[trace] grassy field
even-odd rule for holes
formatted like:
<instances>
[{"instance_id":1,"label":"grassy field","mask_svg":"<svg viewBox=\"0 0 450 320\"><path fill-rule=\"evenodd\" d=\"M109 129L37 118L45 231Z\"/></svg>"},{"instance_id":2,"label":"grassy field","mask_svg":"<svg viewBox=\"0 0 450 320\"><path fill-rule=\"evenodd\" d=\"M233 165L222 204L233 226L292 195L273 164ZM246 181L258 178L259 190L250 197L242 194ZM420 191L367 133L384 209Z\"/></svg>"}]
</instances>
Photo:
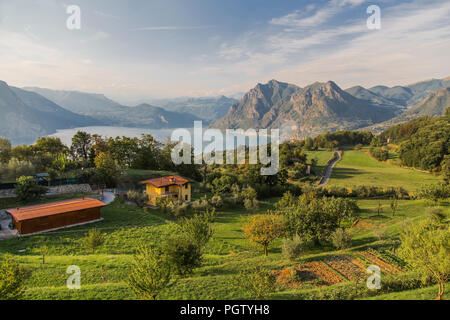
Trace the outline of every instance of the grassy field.
<instances>
[{"instance_id":1,"label":"grassy field","mask_svg":"<svg viewBox=\"0 0 450 320\"><path fill-rule=\"evenodd\" d=\"M127 277L134 253L139 244L144 243L158 245L166 238L177 233L178 225L161 212L152 210L143 210L115 202L102 210L104 221L93 225L83 226L36 236L0 241L0 252L12 254L24 265L32 271L32 276L27 281L26 299L133 299L137 298L127 284ZM383 209L379 217L375 211L377 202L373 200L359 200L358 203L362 210L359 224L352 231L354 238L353 247L345 251L334 251L331 247L322 252L312 248L306 251L301 259L293 262L284 258L281 253L281 240L274 242L269 249L269 257L264 257L261 248L253 246L243 237L242 226L250 213L244 210L222 211L214 224L214 236L206 248L202 267L195 270L194 274L187 278L178 280L176 284L164 291L160 297L164 299L237 299L249 298L239 288L232 285L235 275L245 266L260 264L273 270L278 270L296 265L305 261L325 259L330 256L342 255L372 247L377 248L398 238L399 232L404 224L424 217L426 210L424 201L401 201L397 214L393 218L388 209L388 200L382 201ZM298 288L285 287L281 285L271 298L278 299L297 299L320 298L322 294L348 286L344 283L324 287L320 290L313 283L306 283ZM107 234L105 244L92 255L83 246L81 240L88 229L96 227ZM78 265L81 269L82 290L68 290L65 284L67 279L66 268L70 265ZM45 244L49 247L49 254L46 258L47 263L43 265L38 247ZM258 211L262 212L271 207L277 199L270 199L263 203ZM385 230L383 238L373 230ZM444 202L440 204L448 211L449 203ZM433 295L431 288L429 295Z\"/></svg>"},{"instance_id":2,"label":"grassy field","mask_svg":"<svg viewBox=\"0 0 450 320\"><path fill-rule=\"evenodd\" d=\"M350 222L346 224L352 235L352 245L349 249L337 251L330 245L320 248L305 248L301 257L294 261L287 260L282 254L282 240L274 241L269 247L269 257L264 257L262 248L250 244L243 234L242 227L251 214L267 212L279 198L271 198L261 202L259 208L250 212L244 209L220 210L213 225L214 233L212 240L206 245L202 266L187 278L182 278L161 293L160 299L250 299L240 286L234 284L235 276L245 267L262 265L278 275L287 269L311 267L318 268L337 281L326 283L326 277L292 283L279 280L276 292L272 294L271 299L346 299L355 286L346 269L353 264L341 262L349 259L365 267L373 262L370 255L375 252L375 257L387 265L382 274L383 279L394 279L388 281L401 281L395 277L410 276L410 271L403 269L406 273L396 274L388 268L404 268L401 262L393 258L394 253L385 250L399 241L399 234L405 226L427 217L428 203L423 200L400 200L396 214L392 215L388 200L356 199L361 210L358 223L351 227ZM116 201L102 209L103 222L33 236L0 241L0 255L11 254L32 273L26 284L25 299L138 299L127 283L128 275L136 249L141 243L159 246L168 238L179 233L179 226L170 216L158 210L140 209ZM377 161L362 151L345 151L344 156L334 170L330 184L349 186L356 185L402 186L409 191L415 190L422 184L438 182L437 178L432 175ZM370 291L361 288L356 298L385 299L433 299L438 291L435 285L422 287L418 285L411 290L401 291ZM82 239L91 228L97 228L106 234L105 243L93 253L84 248ZM81 268L81 290L70 290L66 287L67 269L72 264ZM318 158L318 164L324 167L333 154L328 151L308 152L308 158ZM129 174L134 183L158 172L143 170L130 170ZM43 198L40 202L45 202L80 197L80 194L68 194ZM21 206L13 199L0 199L0 209ZM40 248L44 244L50 249L43 265ZM450 202L444 201L438 204L450 215ZM379 215L376 209L380 203L382 209ZM203 194L197 193L192 198L199 198Z\"/></svg>"},{"instance_id":3,"label":"grassy field","mask_svg":"<svg viewBox=\"0 0 450 320\"><path fill-rule=\"evenodd\" d=\"M333 157L334 153L333 151L324 151L320 150L318 151L307 151L305 152L307 156L308 161L309 163L312 159L316 159L317 161L316 169L317 173L321 173L324 172L327 166L327 162Z\"/></svg>"},{"instance_id":4,"label":"grassy field","mask_svg":"<svg viewBox=\"0 0 450 320\"><path fill-rule=\"evenodd\" d=\"M343 157L336 165L333 170L331 178L327 184L333 185L349 187L361 185L369 185L385 187L403 187L409 191L415 191L425 184L437 183L440 179L430 174L384 162L379 162L365 152L361 151L350 150L344 152Z\"/></svg>"}]
</instances>

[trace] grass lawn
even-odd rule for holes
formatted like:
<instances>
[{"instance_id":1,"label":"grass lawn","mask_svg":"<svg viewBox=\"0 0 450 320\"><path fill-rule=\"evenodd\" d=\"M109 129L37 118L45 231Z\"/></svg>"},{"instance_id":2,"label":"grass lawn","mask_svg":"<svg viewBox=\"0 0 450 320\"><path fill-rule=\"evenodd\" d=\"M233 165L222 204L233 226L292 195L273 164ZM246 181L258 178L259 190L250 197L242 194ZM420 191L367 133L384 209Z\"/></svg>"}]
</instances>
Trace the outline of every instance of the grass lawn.
<instances>
[{"instance_id":1,"label":"grass lawn","mask_svg":"<svg viewBox=\"0 0 450 320\"><path fill-rule=\"evenodd\" d=\"M167 238L178 233L178 225L165 214L157 210L143 210L115 202L101 210L104 221L97 223L35 236L0 241L0 254L10 253L22 264L32 271L32 275L26 282L27 289L24 299L133 299L137 298L127 284L128 271L132 263L133 255L140 244L146 244L158 246ZM302 258L292 262L283 257L281 250L281 240L274 241L269 247L269 257L264 257L262 248L250 244L243 235L242 226L251 213L243 209L221 211L213 225L215 235L205 248L203 265L190 276L179 280L172 286L161 293L160 299L249 299L239 286L233 285L235 276L245 267L261 264L270 269L275 270L293 266L306 260L321 259L326 256L346 253L328 248L324 251L316 249L306 249ZM380 217L374 210L378 204L376 200L357 200L362 210L359 225L352 230L354 238L353 247L347 251L358 250L369 246L376 247L397 238L403 224L425 217L425 201L402 200L397 214L393 217L389 212L388 200L383 200L383 211ZM319 287L306 283L297 289L280 286L277 292L273 294L272 299L306 299L320 297L323 292L332 292L347 284L339 284L326 287ZM83 247L82 239L90 228L97 228L106 234L106 242L94 254ZM81 290L68 290L65 285L67 277L66 268L70 265L78 265L81 270ZM265 200L256 212L263 212L272 207L277 198ZM39 247L45 244L49 249L46 264L42 264ZM385 239L379 239L372 231L386 228ZM446 201L440 204L448 210L449 205Z\"/></svg>"},{"instance_id":2,"label":"grass lawn","mask_svg":"<svg viewBox=\"0 0 450 320\"><path fill-rule=\"evenodd\" d=\"M384 187L403 187L408 191L415 191L425 184L430 184L439 182L440 178L430 174L407 168L403 168L395 165L384 162L380 162L364 152L360 151L351 150L344 152L342 159L336 165L333 170L331 178L327 184L333 185L349 187L361 185L370 185Z\"/></svg>"},{"instance_id":3,"label":"grass lawn","mask_svg":"<svg viewBox=\"0 0 450 320\"><path fill-rule=\"evenodd\" d=\"M372 297L367 298L370 300L432 300L437 297L438 287L437 285L413 290L411 290L391 293L379 295ZM442 300L447 300L446 296L444 296Z\"/></svg>"},{"instance_id":4,"label":"grass lawn","mask_svg":"<svg viewBox=\"0 0 450 320\"><path fill-rule=\"evenodd\" d=\"M312 159L317 159L317 163L316 168L317 173L320 174L325 170L327 166L327 162L333 157L334 153L333 151L325 151L320 150L316 151L306 151L307 159L308 162L311 162Z\"/></svg>"}]
</instances>

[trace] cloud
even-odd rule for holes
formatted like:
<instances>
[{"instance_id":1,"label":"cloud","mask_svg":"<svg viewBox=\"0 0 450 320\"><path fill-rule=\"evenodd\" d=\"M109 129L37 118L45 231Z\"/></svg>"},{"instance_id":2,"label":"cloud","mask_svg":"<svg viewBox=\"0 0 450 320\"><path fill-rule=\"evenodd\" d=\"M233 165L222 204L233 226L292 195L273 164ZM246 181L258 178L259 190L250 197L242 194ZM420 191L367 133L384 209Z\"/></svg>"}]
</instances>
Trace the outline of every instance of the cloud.
<instances>
[{"instance_id":1,"label":"cloud","mask_svg":"<svg viewBox=\"0 0 450 320\"><path fill-rule=\"evenodd\" d=\"M112 36L108 33L101 30L94 33L94 34L84 39L80 40L81 43L86 43L94 41L104 40L109 38Z\"/></svg>"},{"instance_id":2,"label":"cloud","mask_svg":"<svg viewBox=\"0 0 450 320\"><path fill-rule=\"evenodd\" d=\"M165 31L184 30L188 30L207 29L214 27L212 26L150 26L146 27L142 27L131 29L134 31Z\"/></svg>"},{"instance_id":3,"label":"cloud","mask_svg":"<svg viewBox=\"0 0 450 320\"><path fill-rule=\"evenodd\" d=\"M360 5L367 0L332 0L325 6L316 10L312 15L305 15L314 9L314 6L308 6L305 11L298 10L284 16L270 20L269 24L293 28L304 27L315 27L320 25L328 21L332 17L341 12L348 6L353 6Z\"/></svg>"},{"instance_id":4,"label":"cloud","mask_svg":"<svg viewBox=\"0 0 450 320\"><path fill-rule=\"evenodd\" d=\"M271 28L261 29L255 34L247 32L233 42L223 43L217 54L227 66L223 68L231 74L235 73L235 79L243 79L242 83L247 83L250 78L259 81L273 78L302 85L316 81L337 80L341 85L398 84L433 77L450 74L450 65L443 63L450 54L450 26L447 19L450 14L450 3L441 1L415 1L382 8L382 30L368 30L366 26L365 6L361 8L362 16L358 19L345 19L333 24L325 23L333 14L337 14L342 7L362 4L362 0L352 1L332 1L323 8L317 8L313 15L299 17L300 12L296 11L282 17L268 21L269 26L276 24L289 27L281 31ZM315 20L315 26L298 30Z\"/></svg>"},{"instance_id":5,"label":"cloud","mask_svg":"<svg viewBox=\"0 0 450 320\"><path fill-rule=\"evenodd\" d=\"M121 18L118 16L103 12L95 10L96 11L93 11L95 14L106 18L118 20Z\"/></svg>"}]
</instances>

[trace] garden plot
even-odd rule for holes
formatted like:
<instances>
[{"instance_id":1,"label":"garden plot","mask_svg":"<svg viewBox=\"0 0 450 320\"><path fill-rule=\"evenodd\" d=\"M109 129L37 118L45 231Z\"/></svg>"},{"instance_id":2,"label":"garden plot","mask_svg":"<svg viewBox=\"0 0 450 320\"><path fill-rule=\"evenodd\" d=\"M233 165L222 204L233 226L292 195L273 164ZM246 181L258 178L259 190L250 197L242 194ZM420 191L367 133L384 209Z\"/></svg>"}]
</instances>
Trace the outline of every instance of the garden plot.
<instances>
[{"instance_id":1,"label":"garden plot","mask_svg":"<svg viewBox=\"0 0 450 320\"><path fill-rule=\"evenodd\" d=\"M302 265L298 265L293 268L286 268L282 270L273 272L277 278L278 282L288 287L293 288L297 287L306 282L313 282L318 285L331 285L347 281L358 281L367 277L366 271L368 266L375 265L379 267L383 272L391 274L397 274L403 272L400 268L383 260L375 254L369 251L363 251L348 255L333 256L319 261L313 261L307 262Z\"/></svg>"}]
</instances>

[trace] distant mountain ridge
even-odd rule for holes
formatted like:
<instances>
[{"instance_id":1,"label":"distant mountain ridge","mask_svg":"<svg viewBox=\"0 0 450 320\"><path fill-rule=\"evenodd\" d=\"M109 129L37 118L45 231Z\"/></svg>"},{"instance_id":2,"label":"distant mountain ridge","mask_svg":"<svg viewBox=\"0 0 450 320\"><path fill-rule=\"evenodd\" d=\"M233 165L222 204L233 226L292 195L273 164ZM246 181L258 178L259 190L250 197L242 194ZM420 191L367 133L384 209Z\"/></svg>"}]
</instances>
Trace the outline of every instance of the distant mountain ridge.
<instances>
[{"instance_id":1,"label":"distant mountain ridge","mask_svg":"<svg viewBox=\"0 0 450 320\"><path fill-rule=\"evenodd\" d=\"M33 142L38 136L44 136L52 133L59 129L70 128L81 126L95 125L102 124L98 120L73 113L68 111L39 95L18 88L10 87L5 81L0 81L0 135L11 139L14 144Z\"/></svg>"},{"instance_id":2,"label":"distant mountain ridge","mask_svg":"<svg viewBox=\"0 0 450 320\"><path fill-rule=\"evenodd\" d=\"M389 119L395 116L398 111L397 108L374 105L365 100L359 99L344 91L332 81L321 83L317 82L304 88L272 80L265 84L259 84L248 92L239 102L233 105L227 115L222 119L216 122L211 126L219 129L234 128L241 128L245 129L252 128L280 128L283 134L298 138L317 135L327 130L332 131L343 129L356 129Z\"/></svg>"},{"instance_id":3,"label":"distant mountain ridge","mask_svg":"<svg viewBox=\"0 0 450 320\"><path fill-rule=\"evenodd\" d=\"M157 129L165 128L192 127L194 120L200 120L200 118L187 112L175 112L147 104L141 104L135 107L124 106L108 98L102 94L88 93L76 91L63 91L32 87L27 87L26 89L44 96L66 109L76 113L92 117L107 126L139 127Z\"/></svg>"},{"instance_id":4,"label":"distant mountain ridge","mask_svg":"<svg viewBox=\"0 0 450 320\"><path fill-rule=\"evenodd\" d=\"M376 132L380 128L425 115L433 116L441 114L450 103L450 77L417 82L406 86L378 86L367 88L356 86L343 90L333 81L323 83L317 82L303 88L291 84L272 80L265 84L258 84L239 100L223 96L216 97L161 99L131 107L122 105L101 94L46 89L35 87L20 88L10 87L4 81L0 81L0 135L11 139L13 143L32 143L37 137L52 134L57 130L96 125L151 128L150 129L192 127L195 120L202 120L214 127L222 129L233 128L280 128L284 136L298 138L317 135L324 132L345 129L351 130L364 128Z\"/></svg>"},{"instance_id":5,"label":"distant mountain ridge","mask_svg":"<svg viewBox=\"0 0 450 320\"><path fill-rule=\"evenodd\" d=\"M169 111L172 111L185 113L189 113L196 116L209 123L210 122L215 121L225 116L231 106L239 100L227 97L222 95L223 96L216 97L183 98L151 100L151 103L159 106Z\"/></svg>"}]
</instances>

